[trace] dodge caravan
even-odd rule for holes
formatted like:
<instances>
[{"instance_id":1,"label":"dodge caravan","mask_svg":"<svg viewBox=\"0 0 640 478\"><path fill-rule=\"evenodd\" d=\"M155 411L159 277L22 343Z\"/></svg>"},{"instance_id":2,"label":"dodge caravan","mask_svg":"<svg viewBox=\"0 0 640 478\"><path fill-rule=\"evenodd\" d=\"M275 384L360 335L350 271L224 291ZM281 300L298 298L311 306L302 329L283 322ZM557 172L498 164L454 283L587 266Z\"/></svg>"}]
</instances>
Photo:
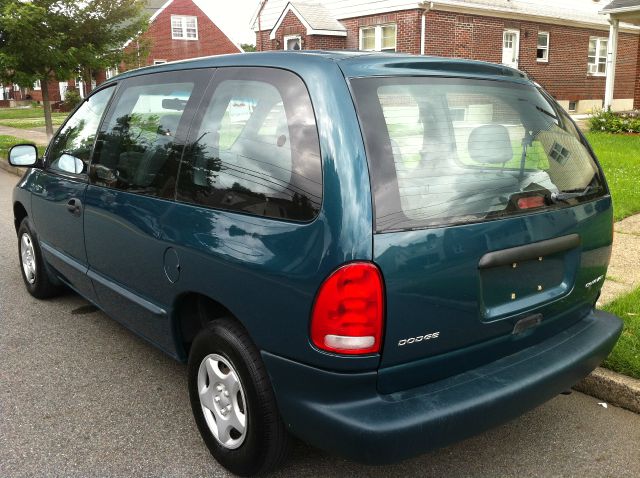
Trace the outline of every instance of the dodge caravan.
<instances>
[{"instance_id":1,"label":"dodge caravan","mask_svg":"<svg viewBox=\"0 0 640 478\"><path fill-rule=\"evenodd\" d=\"M175 359L188 362L188 388L195 420L207 447L223 466L242 476L271 470L284 460L291 436L347 458L370 464L394 462L475 434L513 418L564 391L592 371L608 355L621 331L620 319L594 309L607 268L612 244L612 202L603 173L588 142L550 95L518 70L488 63L402 55L317 52L278 52L214 57L129 71L100 85L65 121L41 158L33 146L18 145L9 152L10 164L29 168L14 191L13 204L20 265L27 290L38 299L49 298L67 286Z\"/></svg>"}]
</instances>

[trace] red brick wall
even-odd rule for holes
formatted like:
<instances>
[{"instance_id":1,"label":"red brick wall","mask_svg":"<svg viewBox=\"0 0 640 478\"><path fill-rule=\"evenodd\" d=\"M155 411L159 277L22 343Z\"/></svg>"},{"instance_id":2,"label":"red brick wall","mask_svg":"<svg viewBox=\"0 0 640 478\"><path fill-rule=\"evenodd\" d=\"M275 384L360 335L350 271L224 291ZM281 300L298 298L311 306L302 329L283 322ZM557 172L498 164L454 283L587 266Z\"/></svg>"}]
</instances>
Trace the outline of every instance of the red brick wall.
<instances>
[{"instance_id":1,"label":"red brick wall","mask_svg":"<svg viewBox=\"0 0 640 478\"><path fill-rule=\"evenodd\" d=\"M141 39L148 40L151 45L149 56L141 62L143 66L153 64L153 60L163 60L170 61L230 53L239 53L239 49L234 44L191 0L174 0L150 25L148 30L142 35ZM198 40L173 40L171 32L171 15L185 15L197 17L198 31ZM128 46L128 51L133 51L136 47L135 41Z\"/></svg>"},{"instance_id":2,"label":"red brick wall","mask_svg":"<svg viewBox=\"0 0 640 478\"><path fill-rule=\"evenodd\" d=\"M608 31L473 15L463 15L450 12L431 11L426 14L425 37L425 54L430 55L474 59L498 63L502 61L503 29L516 29L520 31L519 67L542 85L559 100L578 100L604 98L605 77L588 75L587 68L588 45L590 36L607 37ZM276 38L280 43L269 40L269 31L257 32L257 46L263 41L263 50L283 49L282 38L288 34L299 34L303 37L304 49L322 48L327 49L359 49L359 29L363 26L388 23L397 23L397 52L420 54L421 10L416 9L377 15L339 20L347 29L348 35L343 45L339 42L313 42L313 36L306 37L306 29L290 11L276 33ZM640 36L636 34L620 33L614 98L631 98L636 96L636 107L640 107ZM536 61L537 35L539 31L549 32L549 61L545 63Z\"/></svg>"},{"instance_id":3,"label":"red brick wall","mask_svg":"<svg viewBox=\"0 0 640 478\"><path fill-rule=\"evenodd\" d=\"M519 69L524 71L541 84L555 97L562 100L575 100L600 98L604 97L605 78L587 75L588 42L591 36L608 37L607 31L488 17L456 14L447 12L432 11L427 14L426 25L426 54L441 56L468 58L498 63L502 61L502 32L505 28L520 30ZM638 60L639 35L620 33L616 75L615 98L632 98ZM549 63L536 62L537 36L538 31L544 31L550 34Z\"/></svg>"},{"instance_id":4,"label":"red brick wall","mask_svg":"<svg viewBox=\"0 0 640 478\"><path fill-rule=\"evenodd\" d=\"M60 92L58 80L52 78L48 83L49 98L51 102L58 102L63 100L60 96ZM39 101L39 102L43 101L42 96L42 90L30 90L29 93L34 101Z\"/></svg>"},{"instance_id":5,"label":"red brick wall","mask_svg":"<svg viewBox=\"0 0 640 478\"><path fill-rule=\"evenodd\" d=\"M277 31L275 40L270 40L270 31L256 32L256 46L259 51L262 40L262 51L284 49L283 39L285 35L300 35L303 41L303 49L325 49L330 50L359 49L359 27L379 24L392 23L397 23L397 52L418 54L420 50L420 10L409 10L382 15L376 15L339 20L347 29L347 37L316 35L306 35L306 28L292 11L287 13Z\"/></svg>"},{"instance_id":6,"label":"red brick wall","mask_svg":"<svg viewBox=\"0 0 640 478\"><path fill-rule=\"evenodd\" d=\"M634 108L640 110L640 46L639 44L638 49L637 61L636 76L635 90L634 103Z\"/></svg>"},{"instance_id":7,"label":"red brick wall","mask_svg":"<svg viewBox=\"0 0 640 478\"><path fill-rule=\"evenodd\" d=\"M346 44L348 49L359 49L359 31L360 27L377 25L389 23L396 23L397 27L396 35L396 48L397 52L416 54L420 53L421 10L412 10L400 11L382 15L376 15L346 19L340 19L341 23L347 28L348 35Z\"/></svg>"}]
</instances>

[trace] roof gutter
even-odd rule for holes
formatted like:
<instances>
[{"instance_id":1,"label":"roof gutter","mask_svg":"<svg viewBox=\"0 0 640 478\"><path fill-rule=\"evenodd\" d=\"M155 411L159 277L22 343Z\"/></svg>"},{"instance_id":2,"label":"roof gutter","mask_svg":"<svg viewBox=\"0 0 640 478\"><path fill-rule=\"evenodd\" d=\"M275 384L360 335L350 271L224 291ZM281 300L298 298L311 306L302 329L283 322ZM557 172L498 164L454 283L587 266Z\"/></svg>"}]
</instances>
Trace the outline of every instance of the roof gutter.
<instances>
[{"instance_id":1,"label":"roof gutter","mask_svg":"<svg viewBox=\"0 0 640 478\"><path fill-rule=\"evenodd\" d=\"M640 13L640 5L635 5L637 6L624 7L609 9L604 9L599 12L599 13L604 15L607 14L613 14L622 13L635 12Z\"/></svg>"}]
</instances>

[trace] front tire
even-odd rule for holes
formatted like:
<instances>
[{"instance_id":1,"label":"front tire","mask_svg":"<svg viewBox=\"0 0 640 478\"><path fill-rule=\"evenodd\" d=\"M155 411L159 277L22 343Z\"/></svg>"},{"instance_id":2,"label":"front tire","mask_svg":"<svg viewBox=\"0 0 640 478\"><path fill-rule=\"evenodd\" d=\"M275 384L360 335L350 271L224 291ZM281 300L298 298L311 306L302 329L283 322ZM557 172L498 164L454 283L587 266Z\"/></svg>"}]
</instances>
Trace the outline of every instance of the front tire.
<instances>
[{"instance_id":1,"label":"front tire","mask_svg":"<svg viewBox=\"0 0 640 478\"><path fill-rule=\"evenodd\" d=\"M38 299L45 299L53 297L60 294L61 290L61 286L57 285L50 276L43 259L41 249L31 222L28 217L23 219L18 230L18 248L21 274L28 292L34 297Z\"/></svg>"},{"instance_id":2,"label":"front tire","mask_svg":"<svg viewBox=\"0 0 640 478\"><path fill-rule=\"evenodd\" d=\"M259 353L246 332L238 322L228 318L211 321L196 337L191 347L188 366L188 383L191 404L196 423L205 443L215 459L232 473L242 476L250 476L271 471L283 462L288 453L290 440L279 414L269 378Z\"/></svg>"}]
</instances>

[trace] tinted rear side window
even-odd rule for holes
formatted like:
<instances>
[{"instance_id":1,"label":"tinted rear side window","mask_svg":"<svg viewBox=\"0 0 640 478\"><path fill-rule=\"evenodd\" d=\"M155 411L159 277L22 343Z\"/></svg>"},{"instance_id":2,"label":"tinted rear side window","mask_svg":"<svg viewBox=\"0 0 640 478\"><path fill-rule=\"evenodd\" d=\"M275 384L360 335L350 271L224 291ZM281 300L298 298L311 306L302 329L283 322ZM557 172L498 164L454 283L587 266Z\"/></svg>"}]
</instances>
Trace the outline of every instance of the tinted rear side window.
<instances>
[{"instance_id":1,"label":"tinted rear side window","mask_svg":"<svg viewBox=\"0 0 640 478\"><path fill-rule=\"evenodd\" d=\"M186 133L202 93L212 73L182 71L141 76L125 81L118 94L101 129L91 169L91 179L94 184L137 193L170 198L174 196L177 171Z\"/></svg>"},{"instance_id":2,"label":"tinted rear side window","mask_svg":"<svg viewBox=\"0 0 640 478\"><path fill-rule=\"evenodd\" d=\"M375 199L377 231L399 230L458 223L472 222L568 205L604 194L605 190L598 167L566 113L532 86L496 81L461 79L395 77L355 79L352 83L367 148Z\"/></svg>"},{"instance_id":3,"label":"tinted rear side window","mask_svg":"<svg viewBox=\"0 0 640 478\"><path fill-rule=\"evenodd\" d=\"M302 80L292 73L282 70L262 68L224 68L217 71L209 98L205 100L192 131L181 169L177 199L216 208L239 211L254 215L308 222L316 216L321 206L322 192L321 163L315 118L308 93Z\"/></svg>"}]
</instances>

